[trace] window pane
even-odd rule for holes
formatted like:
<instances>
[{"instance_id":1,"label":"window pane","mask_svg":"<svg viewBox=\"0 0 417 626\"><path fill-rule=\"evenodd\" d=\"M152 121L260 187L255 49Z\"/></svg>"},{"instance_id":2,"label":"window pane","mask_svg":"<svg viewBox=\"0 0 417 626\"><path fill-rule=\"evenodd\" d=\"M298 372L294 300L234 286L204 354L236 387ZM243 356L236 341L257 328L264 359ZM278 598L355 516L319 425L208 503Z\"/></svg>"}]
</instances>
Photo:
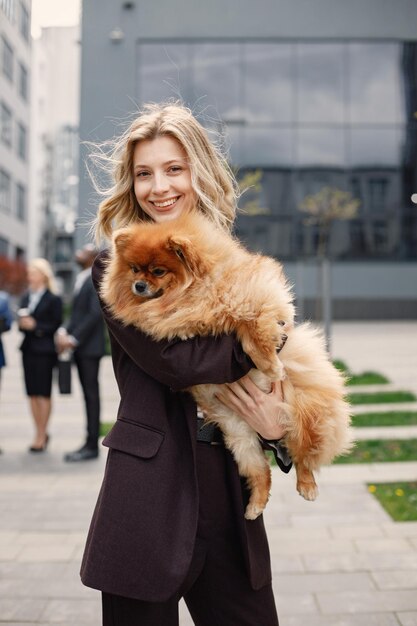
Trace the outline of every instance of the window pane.
<instances>
[{"instance_id":1,"label":"window pane","mask_svg":"<svg viewBox=\"0 0 417 626\"><path fill-rule=\"evenodd\" d=\"M330 122L337 123L343 123L345 118L344 99L344 85L345 71L344 56L345 46L341 44L300 44L296 46L298 90L297 96L298 118L300 123Z\"/></svg>"},{"instance_id":2,"label":"window pane","mask_svg":"<svg viewBox=\"0 0 417 626\"><path fill-rule=\"evenodd\" d=\"M28 74L26 69L23 64L19 64L19 71L20 69L19 78L19 92L23 99L27 101L28 93Z\"/></svg>"},{"instance_id":3,"label":"window pane","mask_svg":"<svg viewBox=\"0 0 417 626\"><path fill-rule=\"evenodd\" d=\"M26 129L22 124L18 124L18 144L17 149L19 157L24 160L26 159L27 145L27 134Z\"/></svg>"},{"instance_id":4,"label":"window pane","mask_svg":"<svg viewBox=\"0 0 417 626\"><path fill-rule=\"evenodd\" d=\"M8 43L4 37L2 39L2 73L12 81L13 79L13 70L14 56L13 49L9 43Z\"/></svg>"},{"instance_id":5,"label":"window pane","mask_svg":"<svg viewBox=\"0 0 417 626\"><path fill-rule=\"evenodd\" d=\"M196 103L199 109L204 109L208 116L220 117L225 121L239 121L242 117L243 112L240 107L239 54L240 45L236 44L200 44L193 46L193 107Z\"/></svg>"},{"instance_id":6,"label":"window pane","mask_svg":"<svg viewBox=\"0 0 417 626\"><path fill-rule=\"evenodd\" d=\"M395 128L387 129L354 129L350 130L350 164L352 167L363 166L388 166L397 168L400 167L401 151L400 138L400 134L399 130Z\"/></svg>"},{"instance_id":7,"label":"window pane","mask_svg":"<svg viewBox=\"0 0 417 626\"><path fill-rule=\"evenodd\" d=\"M247 121L255 121L268 122L272 121L292 123L294 115L294 89L292 52L295 46L288 44L245 44L244 49L244 103L245 117Z\"/></svg>"},{"instance_id":8,"label":"window pane","mask_svg":"<svg viewBox=\"0 0 417 626\"><path fill-rule=\"evenodd\" d=\"M396 43L350 43L348 47L350 80L349 81L350 119L351 123L397 123L403 121L404 113L404 106L402 102L403 84L401 73L401 45Z\"/></svg>"},{"instance_id":9,"label":"window pane","mask_svg":"<svg viewBox=\"0 0 417 626\"><path fill-rule=\"evenodd\" d=\"M343 127L335 127L331 128L325 127L319 128L299 128L297 131L297 163L302 166L319 166L344 167L346 163L345 148L345 133Z\"/></svg>"},{"instance_id":10,"label":"window pane","mask_svg":"<svg viewBox=\"0 0 417 626\"><path fill-rule=\"evenodd\" d=\"M11 179L10 175L6 172L0 168L0 210L5 213L9 214L11 211Z\"/></svg>"},{"instance_id":11,"label":"window pane","mask_svg":"<svg viewBox=\"0 0 417 626\"><path fill-rule=\"evenodd\" d=\"M184 44L144 44L139 46L138 57L138 98L140 102L160 102L169 99L182 99L187 103L189 90L187 84L189 77L189 68L187 51L188 46Z\"/></svg>"},{"instance_id":12,"label":"window pane","mask_svg":"<svg viewBox=\"0 0 417 626\"><path fill-rule=\"evenodd\" d=\"M8 146L11 146L12 140L12 114L8 107L2 103L0 109L0 142Z\"/></svg>"},{"instance_id":13,"label":"window pane","mask_svg":"<svg viewBox=\"0 0 417 626\"><path fill-rule=\"evenodd\" d=\"M21 13L20 18L20 30L22 35L26 41L29 41L29 14L26 8L21 1L20 5L20 9Z\"/></svg>"},{"instance_id":14,"label":"window pane","mask_svg":"<svg viewBox=\"0 0 417 626\"><path fill-rule=\"evenodd\" d=\"M17 184L16 189L16 215L19 220L24 221L26 216L26 191L24 186L20 184Z\"/></svg>"},{"instance_id":15,"label":"window pane","mask_svg":"<svg viewBox=\"0 0 417 626\"><path fill-rule=\"evenodd\" d=\"M293 163L293 130L290 128L276 128L272 127L260 128L248 127L243 129L242 134L243 134L242 157L240 165L245 166L291 166Z\"/></svg>"}]
</instances>

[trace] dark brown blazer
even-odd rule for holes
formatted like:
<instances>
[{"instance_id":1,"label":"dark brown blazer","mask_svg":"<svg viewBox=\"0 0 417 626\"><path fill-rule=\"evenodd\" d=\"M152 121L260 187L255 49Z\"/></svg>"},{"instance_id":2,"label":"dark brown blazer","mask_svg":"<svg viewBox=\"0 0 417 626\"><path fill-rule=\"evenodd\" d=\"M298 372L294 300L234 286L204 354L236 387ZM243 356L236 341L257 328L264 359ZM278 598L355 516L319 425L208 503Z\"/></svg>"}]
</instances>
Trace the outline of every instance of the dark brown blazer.
<instances>
[{"instance_id":1,"label":"dark brown blazer","mask_svg":"<svg viewBox=\"0 0 417 626\"><path fill-rule=\"evenodd\" d=\"M110 336L114 369L121 397L116 424L102 443L109 448L104 478L90 527L81 569L82 582L86 585L103 591L128 597L157 602L165 601L178 591L186 576L192 556L197 526L198 498L195 464L196 444L196 405L190 394L184 390L193 385L204 383L222 383L236 380L248 372L252 365L239 344L232 336L197 338L186 341L177 340L156 342L132 327L124 327L103 310ZM224 479L229 481L247 570L253 587L257 589L268 583L271 577L269 552L262 518L247 522L243 516L246 495L232 457L228 455L228 475ZM106 253L101 253L93 266L93 278L96 288L100 282Z\"/></svg>"}]
</instances>

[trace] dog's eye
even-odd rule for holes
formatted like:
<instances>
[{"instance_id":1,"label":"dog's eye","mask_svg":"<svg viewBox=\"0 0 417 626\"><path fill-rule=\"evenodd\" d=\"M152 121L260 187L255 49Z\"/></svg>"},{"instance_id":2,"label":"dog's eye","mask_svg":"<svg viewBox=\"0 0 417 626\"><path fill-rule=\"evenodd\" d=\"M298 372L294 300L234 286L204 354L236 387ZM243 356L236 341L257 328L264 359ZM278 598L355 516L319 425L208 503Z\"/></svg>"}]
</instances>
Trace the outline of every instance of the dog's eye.
<instances>
[{"instance_id":1,"label":"dog's eye","mask_svg":"<svg viewBox=\"0 0 417 626\"><path fill-rule=\"evenodd\" d=\"M134 274L135 272L135 274L139 272L139 268L134 265L131 265L131 269Z\"/></svg>"},{"instance_id":2,"label":"dog's eye","mask_svg":"<svg viewBox=\"0 0 417 626\"><path fill-rule=\"evenodd\" d=\"M152 270L152 274L157 277L161 277L165 275L166 274L166 270L162 268L155 268Z\"/></svg>"}]
</instances>

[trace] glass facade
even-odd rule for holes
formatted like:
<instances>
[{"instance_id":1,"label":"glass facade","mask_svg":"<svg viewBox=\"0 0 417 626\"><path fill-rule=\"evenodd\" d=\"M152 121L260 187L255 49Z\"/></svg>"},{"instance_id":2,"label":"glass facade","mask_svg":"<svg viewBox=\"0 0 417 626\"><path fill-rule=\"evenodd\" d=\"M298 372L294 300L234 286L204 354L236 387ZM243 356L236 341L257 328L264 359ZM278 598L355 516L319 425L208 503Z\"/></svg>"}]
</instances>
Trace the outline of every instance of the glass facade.
<instances>
[{"instance_id":1,"label":"glass facade","mask_svg":"<svg viewBox=\"0 0 417 626\"><path fill-rule=\"evenodd\" d=\"M330 241L330 252L335 259L359 259L408 260L417 258L417 210L409 198L417 191L417 44L413 42L248 42L174 42L137 43L137 98L140 103L170 99L182 99L209 130L220 131L231 162L244 186L255 178L257 182L241 196L240 206L243 211L237 222L237 233L252 248L288 260L315 254L318 238L315 226L305 225L305 215L298 209L304 198L327 186L348 191L361 202L356 219L334 224Z\"/></svg>"}]
</instances>

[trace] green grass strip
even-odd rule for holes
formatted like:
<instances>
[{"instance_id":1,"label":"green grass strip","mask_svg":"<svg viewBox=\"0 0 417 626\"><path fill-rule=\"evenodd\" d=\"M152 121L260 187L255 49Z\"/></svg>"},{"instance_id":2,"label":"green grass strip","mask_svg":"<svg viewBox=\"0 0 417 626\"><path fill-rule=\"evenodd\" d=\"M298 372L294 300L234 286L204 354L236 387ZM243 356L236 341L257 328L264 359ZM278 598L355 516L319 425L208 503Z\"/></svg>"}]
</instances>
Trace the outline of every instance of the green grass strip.
<instances>
[{"instance_id":1,"label":"green grass strip","mask_svg":"<svg viewBox=\"0 0 417 626\"><path fill-rule=\"evenodd\" d=\"M114 422L105 422L100 424L100 436L106 436L113 426L114 424Z\"/></svg>"},{"instance_id":2,"label":"green grass strip","mask_svg":"<svg viewBox=\"0 0 417 626\"><path fill-rule=\"evenodd\" d=\"M386 403L409 402L416 401L416 397L413 393L406 391L394 391L388 392L363 393L352 393L348 394L348 400L352 405L356 405Z\"/></svg>"},{"instance_id":3,"label":"green grass strip","mask_svg":"<svg viewBox=\"0 0 417 626\"><path fill-rule=\"evenodd\" d=\"M417 521L417 482L399 482L397 483L390 483L372 484L368 485L368 489L378 500L394 521Z\"/></svg>"},{"instance_id":4,"label":"green grass strip","mask_svg":"<svg viewBox=\"0 0 417 626\"><path fill-rule=\"evenodd\" d=\"M334 359L336 360L333 360L333 365L339 370L344 373L348 375L350 375L350 371L347 365L344 361L338 359Z\"/></svg>"},{"instance_id":5,"label":"green grass strip","mask_svg":"<svg viewBox=\"0 0 417 626\"><path fill-rule=\"evenodd\" d=\"M356 427L368 427L391 426L402 426L417 425L417 412L413 411L391 411L393 412L371 413L364 413L352 416L352 425Z\"/></svg>"},{"instance_id":6,"label":"green grass strip","mask_svg":"<svg viewBox=\"0 0 417 626\"><path fill-rule=\"evenodd\" d=\"M352 451L348 455L337 457L333 463L337 464L372 463L379 462L392 462L417 461L417 439L407 439L405 440L375 440L357 441Z\"/></svg>"},{"instance_id":7,"label":"green grass strip","mask_svg":"<svg viewBox=\"0 0 417 626\"><path fill-rule=\"evenodd\" d=\"M351 375L347 382L347 386L364 385L369 385L386 384L389 382L387 378L381 374L374 372L370 371L366 371L361 374L355 375Z\"/></svg>"}]
</instances>

